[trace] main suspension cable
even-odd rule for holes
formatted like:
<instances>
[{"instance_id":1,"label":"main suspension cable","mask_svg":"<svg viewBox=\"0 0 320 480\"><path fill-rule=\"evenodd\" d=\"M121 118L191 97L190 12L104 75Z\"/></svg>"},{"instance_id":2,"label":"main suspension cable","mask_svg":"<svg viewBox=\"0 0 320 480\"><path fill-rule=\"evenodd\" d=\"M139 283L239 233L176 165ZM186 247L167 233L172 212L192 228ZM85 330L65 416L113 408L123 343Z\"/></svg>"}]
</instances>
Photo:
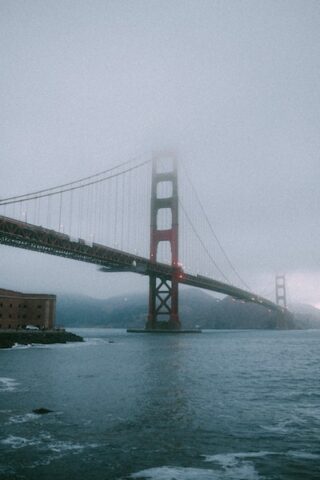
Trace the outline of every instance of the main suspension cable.
<instances>
[{"instance_id":1,"label":"main suspension cable","mask_svg":"<svg viewBox=\"0 0 320 480\"><path fill-rule=\"evenodd\" d=\"M7 199L0 200L0 206L18 203L35 199L40 198L48 197L83 188L99 183L103 182L110 179L118 177L126 173L137 169L151 162L151 159L148 159L134 166L120 172L86 183L68 188L63 188L59 190L54 191L57 187L53 187L50 189L19 196L7 198ZM74 184L79 182L80 180L67 184L66 185ZM113 170L118 167L114 167ZM91 176L92 179L95 176ZM96 176L100 174L96 174Z\"/></svg>"},{"instance_id":2,"label":"main suspension cable","mask_svg":"<svg viewBox=\"0 0 320 480\"><path fill-rule=\"evenodd\" d=\"M191 220L191 219L183 205L181 201L182 200L179 200L179 204L187 219L192 229L208 256L216 268L225 280L229 283L231 283L230 281L224 273L220 268L203 242L194 225Z\"/></svg>"},{"instance_id":3,"label":"main suspension cable","mask_svg":"<svg viewBox=\"0 0 320 480\"><path fill-rule=\"evenodd\" d=\"M39 190L32 192L26 194L13 196L1 199L0 200L0 204L4 205L8 202L12 200L27 199L26 197L33 196L47 192L50 192L59 189L63 189L70 186L83 182L87 181L105 174L118 169L136 160L142 156L138 156L107 169L102 171L70 182ZM68 191L67 189L64 191Z\"/></svg>"},{"instance_id":4,"label":"main suspension cable","mask_svg":"<svg viewBox=\"0 0 320 480\"><path fill-rule=\"evenodd\" d=\"M244 286L249 290L251 290L251 289L245 281L240 275L232 263L220 241L215 232L202 203L199 196L197 191L192 181L184 164L182 162L182 166L186 175L186 177L190 184L194 192L199 205L205 218L210 230L214 237L224 256L227 262L237 277Z\"/></svg>"}]
</instances>

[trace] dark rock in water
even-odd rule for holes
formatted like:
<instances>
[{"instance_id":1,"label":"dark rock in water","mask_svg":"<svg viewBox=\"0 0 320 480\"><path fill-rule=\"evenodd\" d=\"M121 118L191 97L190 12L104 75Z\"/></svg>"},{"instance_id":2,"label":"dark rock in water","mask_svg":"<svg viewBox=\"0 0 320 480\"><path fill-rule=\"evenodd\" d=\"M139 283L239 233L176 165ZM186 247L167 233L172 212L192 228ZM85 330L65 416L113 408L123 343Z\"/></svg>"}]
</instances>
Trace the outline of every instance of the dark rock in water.
<instances>
[{"instance_id":1,"label":"dark rock in water","mask_svg":"<svg viewBox=\"0 0 320 480\"><path fill-rule=\"evenodd\" d=\"M83 338L70 332L62 330L58 330L30 331L19 329L21 330L4 331L0 331L0 348L10 348L16 344L24 345L35 344L52 344L56 343L79 342L83 342Z\"/></svg>"},{"instance_id":2,"label":"dark rock in water","mask_svg":"<svg viewBox=\"0 0 320 480\"><path fill-rule=\"evenodd\" d=\"M11 348L15 345L15 341L9 338L2 338L2 336L0 336L0 348Z\"/></svg>"},{"instance_id":3,"label":"dark rock in water","mask_svg":"<svg viewBox=\"0 0 320 480\"><path fill-rule=\"evenodd\" d=\"M41 415L44 414L52 413L53 411L49 409L45 408L36 408L38 409L34 409L33 412L34 413Z\"/></svg>"}]
</instances>

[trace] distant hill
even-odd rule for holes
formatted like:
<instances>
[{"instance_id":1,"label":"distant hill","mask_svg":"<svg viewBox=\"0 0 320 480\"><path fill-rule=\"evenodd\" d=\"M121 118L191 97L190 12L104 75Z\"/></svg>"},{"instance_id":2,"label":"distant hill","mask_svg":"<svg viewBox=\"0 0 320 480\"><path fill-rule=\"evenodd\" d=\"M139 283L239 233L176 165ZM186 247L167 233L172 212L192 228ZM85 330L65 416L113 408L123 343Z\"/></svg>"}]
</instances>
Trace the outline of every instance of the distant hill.
<instances>
[{"instance_id":1,"label":"distant hill","mask_svg":"<svg viewBox=\"0 0 320 480\"><path fill-rule=\"evenodd\" d=\"M296 325L300 328L307 329L313 328L311 329L320 328L320 310L310 305L306 304L293 304L289 305L289 309L294 313Z\"/></svg>"},{"instance_id":2,"label":"distant hill","mask_svg":"<svg viewBox=\"0 0 320 480\"><path fill-rule=\"evenodd\" d=\"M295 305L291 308L295 315L288 315L279 323L278 315L259 305L232 300L229 296L220 300L201 290L189 289L180 289L180 317L185 328L198 327L205 329L239 329L314 328L320 328L320 310L307 305ZM56 324L68 327L103 327L126 328L131 327L144 328L148 308L147 303L148 297L146 293L141 293L113 297L108 299L99 299L78 295L59 295L57 299L57 311Z\"/></svg>"}]
</instances>

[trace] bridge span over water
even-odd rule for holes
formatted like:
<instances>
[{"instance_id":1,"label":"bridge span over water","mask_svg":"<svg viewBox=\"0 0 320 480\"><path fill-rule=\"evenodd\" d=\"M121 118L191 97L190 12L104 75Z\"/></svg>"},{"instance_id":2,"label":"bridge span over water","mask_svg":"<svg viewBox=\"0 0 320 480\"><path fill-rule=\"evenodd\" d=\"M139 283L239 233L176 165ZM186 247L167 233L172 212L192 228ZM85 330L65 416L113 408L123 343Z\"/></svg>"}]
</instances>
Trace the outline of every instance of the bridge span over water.
<instances>
[{"instance_id":1,"label":"bridge span over water","mask_svg":"<svg viewBox=\"0 0 320 480\"><path fill-rule=\"evenodd\" d=\"M124 169L107 171L73 182L48 189L0 200L0 208L15 209L13 214L0 214L0 244L49 254L98 265L102 272L131 272L149 277L149 313L146 325L148 329L156 329L165 323L170 329L180 329L178 287L181 284L229 295L234 299L258 304L281 314L285 312L283 307L251 291L229 282L205 243L191 218L189 212L178 196L178 181L176 164L172 158L171 170L158 171L159 159L155 158L150 162L144 162ZM124 238L127 234L129 243L135 235L134 224L139 216L139 212L130 217L130 198L133 181L120 184L119 179L149 164L151 165L151 185L148 193L151 200L149 215L149 255L142 255L135 249L126 246ZM197 241L197 250L203 249L206 267L209 259L213 266L224 279L218 279L206 272L197 273L188 271L180 262L179 247L193 256L199 255L187 241L187 248L179 236L179 210ZM169 245L169 261L161 261L159 247L165 243ZM91 222L89 230L83 230L84 236L76 236L83 224L84 211L87 215L87 222ZM109 230L115 229L114 238L121 237L122 241L111 246L108 240ZM101 209L108 210L108 204L114 221L102 218ZM242 279L224 252L225 256L240 282ZM33 222L28 221L33 207ZM203 213L212 231L211 225L205 212ZM160 187L165 185L166 190L163 195ZM165 210L168 218L160 218ZM125 224L129 226L129 232L125 234ZM46 211L44 215L43 202L46 202ZM109 195L109 203L105 203L106 195ZM58 215L58 229L54 224ZM76 213L72 204L76 204L78 209ZM105 237L99 232L99 228L105 232ZM129 214L128 219L124 219L125 214ZM70 223L66 227L66 217ZM112 198L112 186L115 198ZM84 200L80 194L86 195Z\"/></svg>"}]
</instances>

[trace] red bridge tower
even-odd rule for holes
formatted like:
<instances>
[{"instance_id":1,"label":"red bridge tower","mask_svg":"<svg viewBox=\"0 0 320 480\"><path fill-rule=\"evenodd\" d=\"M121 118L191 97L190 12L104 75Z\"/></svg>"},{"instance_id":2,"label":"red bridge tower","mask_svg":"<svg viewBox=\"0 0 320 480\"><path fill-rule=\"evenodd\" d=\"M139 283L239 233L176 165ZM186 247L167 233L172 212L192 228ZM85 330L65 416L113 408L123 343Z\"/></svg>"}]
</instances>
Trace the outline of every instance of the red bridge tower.
<instances>
[{"instance_id":1,"label":"red bridge tower","mask_svg":"<svg viewBox=\"0 0 320 480\"><path fill-rule=\"evenodd\" d=\"M150 276L149 285L149 309L148 320L146 326L147 329L166 329L175 330L180 329L180 323L178 309L178 277L180 269L178 262L178 194L177 165L176 160L173 155L165 156L165 160L169 160L171 164L171 171L159 172L159 168L162 157L154 157L152 166L151 207L150 255L151 262L157 262L157 257L158 247L160 242L169 242L171 249L171 263L173 270L171 278L156 275ZM170 229L158 229L158 213L160 209L170 209L172 220ZM170 197L160 198L158 194L158 185L162 182L170 182L172 187ZM162 317L161 321L158 317Z\"/></svg>"}]
</instances>

